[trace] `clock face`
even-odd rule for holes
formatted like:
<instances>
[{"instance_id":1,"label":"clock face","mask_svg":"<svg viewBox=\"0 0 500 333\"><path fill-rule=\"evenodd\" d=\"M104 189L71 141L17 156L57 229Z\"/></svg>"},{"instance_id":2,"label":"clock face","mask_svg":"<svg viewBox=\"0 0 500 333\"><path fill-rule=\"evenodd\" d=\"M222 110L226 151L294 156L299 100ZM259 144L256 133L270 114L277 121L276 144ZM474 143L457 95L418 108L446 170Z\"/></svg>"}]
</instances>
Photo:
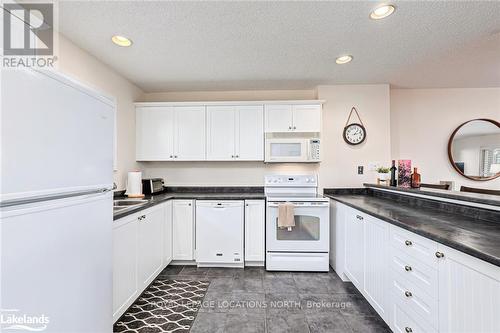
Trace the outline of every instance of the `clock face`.
<instances>
[{"instance_id":1,"label":"clock face","mask_svg":"<svg viewBox=\"0 0 500 333\"><path fill-rule=\"evenodd\" d=\"M362 125L354 123L349 125L344 128L344 134L343 132L344 139L348 144L355 145L361 144L365 139L366 137L366 131L364 127Z\"/></svg>"}]
</instances>

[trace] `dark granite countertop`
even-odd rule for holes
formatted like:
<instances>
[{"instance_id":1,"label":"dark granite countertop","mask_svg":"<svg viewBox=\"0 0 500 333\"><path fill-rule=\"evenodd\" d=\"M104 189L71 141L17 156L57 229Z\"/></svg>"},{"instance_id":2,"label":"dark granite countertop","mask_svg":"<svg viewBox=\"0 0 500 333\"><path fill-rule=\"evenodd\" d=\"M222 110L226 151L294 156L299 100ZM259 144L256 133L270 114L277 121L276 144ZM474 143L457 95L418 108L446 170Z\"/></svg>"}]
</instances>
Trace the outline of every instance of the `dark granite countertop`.
<instances>
[{"instance_id":1,"label":"dark granite countertop","mask_svg":"<svg viewBox=\"0 0 500 333\"><path fill-rule=\"evenodd\" d=\"M496 211L440 202L433 200L416 198L382 191L366 189L325 189L325 196L370 215L460 251L500 267L500 212Z\"/></svg>"},{"instance_id":2,"label":"dark granite countertop","mask_svg":"<svg viewBox=\"0 0 500 333\"><path fill-rule=\"evenodd\" d=\"M215 187L206 188L198 187L180 188L176 187L174 188L167 188L164 192L154 195L148 195L143 199L148 200L148 203L135 207L122 210L114 213L113 219L117 220L140 211L154 206L172 199L184 199L207 200L256 200L265 199L265 196L262 187L244 187L240 188L228 187L213 188ZM122 199L126 199L126 197L122 197Z\"/></svg>"},{"instance_id":3,"label":"dark granite countertop","mask_svg":"<svg viewBox=\"0 0 500 333\"><path fill-rule=\"evenodd\" d=\"M404 192L414 194L433 196L443 198L468 202L488 205L500 207L500 196L486 194L463 192L425 188L426 189L420 189L397 187L393 187L385 185L373 184L369 183L365 183L364 186L369 187L382 189L396 191Z\"/></svg>"}]
</instances>

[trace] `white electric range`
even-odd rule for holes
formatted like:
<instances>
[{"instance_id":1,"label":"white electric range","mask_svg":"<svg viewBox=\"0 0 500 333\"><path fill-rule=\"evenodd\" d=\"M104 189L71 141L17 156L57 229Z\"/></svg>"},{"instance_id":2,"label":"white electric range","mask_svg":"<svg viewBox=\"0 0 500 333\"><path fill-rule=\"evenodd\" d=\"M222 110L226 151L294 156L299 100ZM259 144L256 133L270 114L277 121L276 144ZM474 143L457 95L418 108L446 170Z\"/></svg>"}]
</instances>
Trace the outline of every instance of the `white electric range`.
<instances>
[{"instance_id":1,"label":"white electric range","mask_svg":"<svg viewBox=\"0 0 500 333\"><path fill-rule=\"evenodd\" d=\"M266 217L266 269L280 271L329 271L329 199L317 194L318 180L316 175L273 175L265 177L265 191L267 204ZM278 213L279 205L288 202L294 203L294 213L295 227L289 228L278 228Z\"/></svg>"}]
</instances>

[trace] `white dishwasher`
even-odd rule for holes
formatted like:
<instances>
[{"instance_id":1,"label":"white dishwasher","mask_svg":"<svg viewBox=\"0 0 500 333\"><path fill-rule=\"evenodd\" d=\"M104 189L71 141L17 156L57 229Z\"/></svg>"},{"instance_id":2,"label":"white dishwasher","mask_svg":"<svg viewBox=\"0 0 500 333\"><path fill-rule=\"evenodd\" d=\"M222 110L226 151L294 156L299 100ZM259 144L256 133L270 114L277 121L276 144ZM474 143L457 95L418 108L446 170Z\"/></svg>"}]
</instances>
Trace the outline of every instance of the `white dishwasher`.
<instances>
[{"instance_id":1,"label":"white dishwasher","mask_svg":"<svg viewBox=\"0 0 500 333\"><path fill-rule=\"evenodd\" d=\"M230 201L214 201L196 200L196 259L198 267L244 267L244 262L243 258L244 248L243 240L244 238L244 202L232 200Z\"/></svg>"}]
</instances>

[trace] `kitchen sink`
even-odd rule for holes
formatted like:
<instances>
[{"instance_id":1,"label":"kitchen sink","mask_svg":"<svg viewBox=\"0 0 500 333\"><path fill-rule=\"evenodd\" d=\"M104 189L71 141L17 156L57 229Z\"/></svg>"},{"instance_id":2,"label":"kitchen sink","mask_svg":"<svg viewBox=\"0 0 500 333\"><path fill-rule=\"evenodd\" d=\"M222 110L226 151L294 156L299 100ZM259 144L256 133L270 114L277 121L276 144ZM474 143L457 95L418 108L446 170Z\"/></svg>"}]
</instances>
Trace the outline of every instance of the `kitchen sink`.
<instances>
[{"instance_id":1,"label":"kitchen sink","mask_svg":"<svg viewBox=\"0 0 500 333\"><path fill-rule=\"evenodd\" d=\"M141 205L145 204L149 202L148 200L140 199L120 199L118 200L114 200L113 205L115 207L127 207L132 206Z\"/></svg>"}]
</instances>

